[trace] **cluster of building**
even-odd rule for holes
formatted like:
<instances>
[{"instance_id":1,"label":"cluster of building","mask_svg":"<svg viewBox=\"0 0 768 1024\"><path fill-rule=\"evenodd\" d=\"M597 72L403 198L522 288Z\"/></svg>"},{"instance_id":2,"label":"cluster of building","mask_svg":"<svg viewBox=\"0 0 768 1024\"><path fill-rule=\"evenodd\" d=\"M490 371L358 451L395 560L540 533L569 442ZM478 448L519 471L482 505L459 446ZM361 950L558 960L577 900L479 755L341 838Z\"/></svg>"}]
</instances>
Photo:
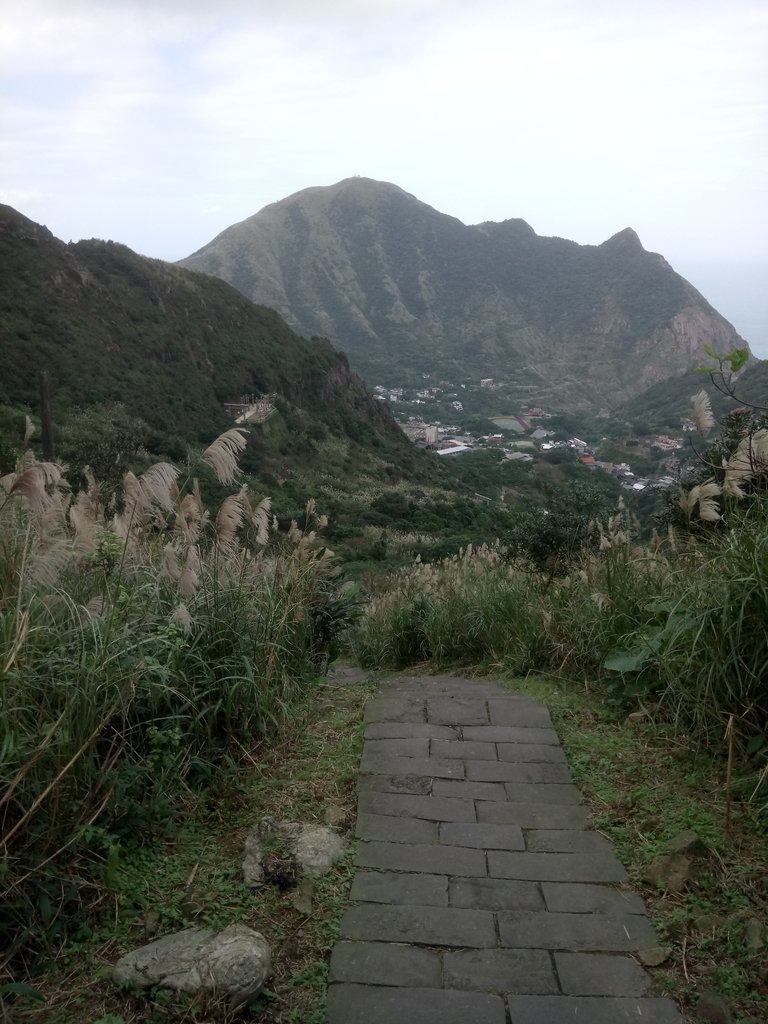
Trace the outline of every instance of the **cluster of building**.
<instances>
[{"instance_id":1,"label":"cluster of building","mask_svg":"<svg viewBox=\"0 0 768 1024\"><path fill-rule=\"evenodd\" d=\"M586 441L576 436L556 440L555 431L548 429L547 420L552 416L539 406L526 407L517 415L496 417L491 421L503 428L500 432L477 436L463 432L460 426L429 422L413 416L399 425L417 446L432 450L439 456L456 456L481 448L498 448L504 462L533 463L540 453L563 449L571 451L581 464L589 469L603 471L612 475L627 489L638 492L655 487L665 488L675 485L675 471L680 468L675 454L683 445L682 439L660 435L645 439L640 449L652 454L669 456L664 462L664 476L644 477L635 473L628 462L612 462L599 459L595 448ZM433 399L440 388L423 389L424 394ZM480 387L493 387L493 380L489 378L480 382ZM461 407L461 402L454 402L454 407Z\"/></svg>"}]
</instances>

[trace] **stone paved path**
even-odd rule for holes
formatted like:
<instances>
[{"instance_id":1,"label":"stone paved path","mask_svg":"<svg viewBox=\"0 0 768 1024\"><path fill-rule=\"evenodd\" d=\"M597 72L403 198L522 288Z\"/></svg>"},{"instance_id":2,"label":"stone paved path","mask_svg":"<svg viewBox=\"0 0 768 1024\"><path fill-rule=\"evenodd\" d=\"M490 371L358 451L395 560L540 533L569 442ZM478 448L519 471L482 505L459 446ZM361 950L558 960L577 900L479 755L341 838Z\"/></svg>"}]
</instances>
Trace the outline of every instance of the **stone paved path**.
<instances>
[{"instance_id":1,"label":"stone paved path","mask_svg":"<svg viewBox=\"0 0 768 1024\"><path fill-rule=\"evenodd\" d=\"M632 954L659 944L640 898L621 887L627 876L607 840L588 828L587 815L545 706L489 683L445 677L389 679L367 707L365 742L359 786L357 873L331 961L328 1022L334 1024L678 1024L682 1020L672 1001L647 996L649 979Z\"/></svg>"}]
</instances>

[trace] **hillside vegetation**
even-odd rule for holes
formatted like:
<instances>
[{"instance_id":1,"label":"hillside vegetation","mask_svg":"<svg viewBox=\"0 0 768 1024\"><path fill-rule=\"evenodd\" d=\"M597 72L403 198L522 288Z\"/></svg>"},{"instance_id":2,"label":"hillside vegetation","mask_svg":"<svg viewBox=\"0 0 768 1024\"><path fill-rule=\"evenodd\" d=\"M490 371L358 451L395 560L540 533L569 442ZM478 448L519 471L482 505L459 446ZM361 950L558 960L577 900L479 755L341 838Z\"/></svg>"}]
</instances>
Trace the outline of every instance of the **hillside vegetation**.
<instances>
[{"instance_id":1,"label":"hillside vegetation","mask_svg":"<svg viewBox=\"0 0 768 1024\"><path fill-rule=\"evenodd\" d=\"M93 240L67 245L8 207L0 207L0 403L13 407L37 408L39 371L48 369L60 418L79 408L118 402L150 428L146 439L155 450L179 456L189 441L197 443L215 436L231 422L223 403L238 401L243 394L277 394L283 403L296 451L307 448L306 437L330 432L372 445L406 460L411 449L381 404L372 400L341 354L326 341L300 339L273 310L255 306L223 282L137 255L120 244Z\"/></svg>"}]
</instances>

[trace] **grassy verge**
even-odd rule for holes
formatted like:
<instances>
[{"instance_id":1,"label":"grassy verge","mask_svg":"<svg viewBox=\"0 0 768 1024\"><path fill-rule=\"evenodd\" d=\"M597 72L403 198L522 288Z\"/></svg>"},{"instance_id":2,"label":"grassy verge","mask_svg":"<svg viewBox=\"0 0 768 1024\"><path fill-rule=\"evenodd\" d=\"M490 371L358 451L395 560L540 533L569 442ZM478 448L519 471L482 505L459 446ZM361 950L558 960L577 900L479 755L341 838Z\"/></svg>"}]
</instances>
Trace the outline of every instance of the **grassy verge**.
<instances>
[{"instance_id":1,"label":"grassy verge","mask_svg":"<svg viewBox=\"0 0 768 1024\"><path fill-rule=\"evenodd\" d=\"M244 750L240 772L223 775L203 799L189 805L184 816L140 848L112 858L108 890L88 912L77 935L30 981L44 1001L9 998L5 1018L37 1024L180 1024L193 1021L245 1019L255 1024L321 1024L324 1018L327 959L338 932L338 922L352 878L352 838L355 807L355 784L362 741L361 710L368 688L364 685L344 686L325 680L295 713L282 741L268 749ZM186 1002L159 990L143 997L118 991L110 980L111 967L122 953L156 936L188 926L222 927L239 921L261 932L272 946L273 975L258 1000L235 1017L213 998ZM346 856L331 873L315 880L311 913L296 908L298 889L266 884L253 891L244 885L240 868L245 834L265 817L321 823L331 819L350 842Z\"/></svg>"},{"instance_id":2,"label":"grassy verge","mask_svg":"<svg viewBox=\"0 0 768 1024\"><path fill-rule=\"evenodd\" d=\"M766 923L768 919L768 845L764 823L753 803L733 801L727 827L727 761L696 753L684 734L649 722L617 722L602 710L596 695L570 683L538 677L512 680L509 685L547 703L565 748L576 784L580 787L593 813L593 826L609 838L629 872L632 883L645 900L668 958L653 973L657 992L676 998L693 1021L701 993L715 992L727 1001L738 1024L759 1024L768 1018L768 970L766 966ZM677 834L692 828L707 844L707 853L694 859L694 877L683 892L673 893L650 887L643 880L649 864Z\"/></svg>"}]
</instances>

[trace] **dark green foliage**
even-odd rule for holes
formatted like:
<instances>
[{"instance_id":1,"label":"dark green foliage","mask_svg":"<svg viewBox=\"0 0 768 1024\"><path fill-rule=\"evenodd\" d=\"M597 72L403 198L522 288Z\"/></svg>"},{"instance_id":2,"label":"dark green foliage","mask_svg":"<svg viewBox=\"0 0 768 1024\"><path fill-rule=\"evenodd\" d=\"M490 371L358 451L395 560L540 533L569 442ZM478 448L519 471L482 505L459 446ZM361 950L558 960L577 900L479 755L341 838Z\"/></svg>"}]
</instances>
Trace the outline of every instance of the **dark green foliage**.
<instances>
[{"instance_id":1,"label":"dark green foliage","mask_svg":"<svg viewBox=\"0 0 768 1024\"><path fill-rule=\"evenodd\" d=\"M285 409L296 406L306 415L305 427L293 444L304 447L330 429L365 445L376 441L382 450L391 454L411 451L383 405L373 402L344 359L326 340L298 338L274 311L252 305L224 282L139 256L120 244L93 240L66 245L8 207L0 207L0 403L37 408L39 370L50 371L56 425L96 404L108 415L110 403L122 403L129 417L141 420L160 436L147 439L157 450L175 446L174 437L196 444L212 438L232 424L223 404L250 393L278 393ZM83 435L83 419L69 430Z\"/></svg>"},{"instance_id":2,"label":"dark green foliage","mask_svg":"<svg viewBox=\"0 0 768 1024\"><path fill-rule=\"evenodd\" d=\"M544 489L548 500L546 505L517 510L511 516L510 525L504 540L514 555L528 558L538 569L556 573L566 572L580 556L588 538L590 523L608 518L616 505L615 497L589 483L573 483L556 490L550 486Z\"/></svg>"}]
</instances>

